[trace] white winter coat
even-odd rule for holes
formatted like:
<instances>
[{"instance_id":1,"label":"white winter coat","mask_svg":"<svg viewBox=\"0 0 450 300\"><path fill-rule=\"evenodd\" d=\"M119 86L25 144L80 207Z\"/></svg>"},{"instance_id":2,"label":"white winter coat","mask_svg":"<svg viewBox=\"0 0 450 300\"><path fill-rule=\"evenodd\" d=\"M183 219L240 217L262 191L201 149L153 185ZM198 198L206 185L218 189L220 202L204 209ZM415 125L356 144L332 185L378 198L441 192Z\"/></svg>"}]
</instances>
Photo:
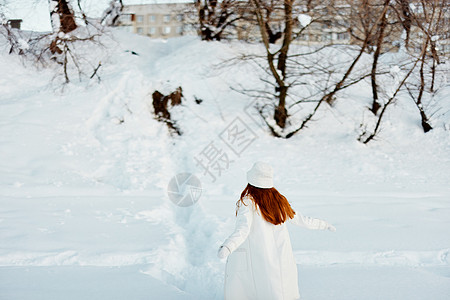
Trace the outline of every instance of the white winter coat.
<instances>
[{"instance_id":1,"label":"white winter coat","mask_svg":"<svg viewBox=\"0 0 450 300\"><path fill-rule=\"evenodd\" d=\"M293 254L289 234L285 223L279 225L275 225L264 220L259 211L248 197L243 200L246 205L241 205L238 211L235 230L223 244L231 251L226 263L225 280L225 300L291 300L299 298L297 267ZM297 212L294 218L289 220L294 224L311 229L327 229L329 224L321 220L302 216Z\"/></svg>"}]
</instances>

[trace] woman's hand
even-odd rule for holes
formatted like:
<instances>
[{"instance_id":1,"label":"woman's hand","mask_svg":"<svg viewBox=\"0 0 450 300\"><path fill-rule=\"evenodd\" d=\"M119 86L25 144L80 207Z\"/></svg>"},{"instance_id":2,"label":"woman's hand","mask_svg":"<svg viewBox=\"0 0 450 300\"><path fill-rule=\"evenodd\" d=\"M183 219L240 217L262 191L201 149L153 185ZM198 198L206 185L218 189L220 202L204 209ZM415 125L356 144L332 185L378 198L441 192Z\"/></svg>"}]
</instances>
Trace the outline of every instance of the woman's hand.
<instances>
[{"instance_id":1,"label":"woman's hand","mask_svg":"<svg viewBox=\"0 0 450 300\"><path fill-rule=\"evenodd\" d=\"M229 249L228 248L228 247L222 245L218 250L217 256L221 259L228 257L229 254L231 253Z\"/></svg>"}]
</instances>

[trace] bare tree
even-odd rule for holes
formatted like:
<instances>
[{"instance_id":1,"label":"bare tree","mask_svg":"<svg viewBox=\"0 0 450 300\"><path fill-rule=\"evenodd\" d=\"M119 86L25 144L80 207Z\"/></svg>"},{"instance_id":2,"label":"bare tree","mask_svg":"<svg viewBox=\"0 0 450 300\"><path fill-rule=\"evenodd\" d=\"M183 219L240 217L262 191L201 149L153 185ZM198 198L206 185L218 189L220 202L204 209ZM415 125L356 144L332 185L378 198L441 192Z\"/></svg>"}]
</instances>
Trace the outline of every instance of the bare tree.
<instances>
[{"instance_id":1,"label":"bare tree","mask_svg":"<svg viewBox=\"0 0 450 300\"><path fill-rule=\"evenodd\" d=\"M51 54L51 59L62 66L64 78L66 83L70 82L69 73L69 68L74 68L78 74L80 81L86 70L85 62L88 60L81 55L77 53L76 46L77 43L91 42L96 45L100 45L99 38L102 34L102 27L94 21L90 21L85 14L81 6L80 0L77 0L80 15L80 19L84 20L84 26L81 26L76 23L76 16L69 0L49 0L49 8L53 32L48 36L42 36L43 39L50 38L51 42L48 48L44 48L39 56L39 60L43 60L45 51L49 50ZM93 73L90 78L96 76L99 80L98 70L102 63L99 61L94 64L90 62L88 64Z\"/></svg>"},{"instance_id":2,"label":"bare tree","mask_svg":"<svg viewBox=\"0 0 450 300\"><path fill-rule=\"evenodd\" d=\"M405 91L405 87L411 87L412 79L417 70L421 80L414 98L421 115L424 131L430 130L431 126L420 100L422 96L427 76L425 59L429 58L431 62L439 62L437 46L430 46L439 34L428 26L423 27L427 44L421 45L421 58L411 57L402 62L397 62L401 69L401 74L391 74L396 80L393 93L386 93L384 86L391 86L392 81L389 77L389 67L379 67L379 59L382 54L397 48L401 45L400 37L405 25L399 12L404 4L393 0L370 1L366 0L347 0L346 12L340 14L340 21L348 26L348 30L352 37L353 45L346 47L349 54L354 53L352 61L340 62L340 67L333 66L332 59L317 60L312 64L314 57L321 57L328 45L312 48L309 53L289 53L291 42L303 34L302 30L294 32L299 26L292 26L296 19L295 11L308 11L311 16L318 7L314 0L301 2L306 10L297 9L294 1L283 1L284 9L283 14L284 26L280 48L270 45L269 33L266 26L267 15L262 0L251 0L265 50L266 72L267 78L261 78L267 84L273 84L275 93L244 89L242 91L256 97L276 100L277 104L273 105L273 121L267 115L267 104L259 107L260 113L274 136L288 138L300 131L310 122L323 103L333 104L336 99L336 94L344 89L369 77L372 88L372 105L370 109L377 119L372 130L366 130L359 136L359 140L368 144L379 132L381 124L387 110L395 101L399 93ZM302 119L296 118L297 125L288 120L289 116L288 111L297 105L311 107L309 114L302 113ZM299 91L291 88L304 84L304 89L313 90L306 97L303 92L301 98L286 106L287 98L297 97ZM364 66L357 67L358 63L366 52L372 56L371 69ZM418 39L413 37L415 16L410 12L408 16L413 22L409 34L403 36L404 42ZM257 61L257 65L264 67L260 60L262 56L252 55L244 55L243 59ZM428 20L421 24L438 24L438 8L434 19L428 13ZM326 24L327 18L316 18L313 22ZM320 88L318 83L314 83L316 87L311 87L311 79L322 84ZM431 79L430 91L434 82L434 75L431 71ZM330 11L331 0L323 11ZM443 7L442 0L438 6ZM411 88L407 88L412 95ZM433 71L434 64L430 66ZM428 12L433 11L428 7Z\"/></svg>"},{"instance_id":3,"label":"bare tree","mask_svg":"<svg viewBox=\"0 0 450 300\"><path fill-rule=\"evenodd\" d=\"M5 35L10 46L10 53L18 54L23 56L24 60L30 61L37 65L47 67L50 65L56 65L61 66L62 72L56 72L54 78L59 78L62 73L65 83L70 82L70 78L73 74L78 76L81 81L83 77L100 79L99 70L102 64L98 58L101 54L98 50L99 55L86 55L82 52L88 48L79 45L87 42L94 46L89 48L90 53L97 48L102 46L100 38L103 34L103 27L99 24L97 20L87 18L81 7L80 0L76 0L80 11L76 15L69 0L48 0L52 28L52 32L48 33L28 32L10 28L7 24L0 25L0 34ZM77 24L76 19L84 21L84 24Z\"/></svg>"},{"instance_id":4,"label":"bare tree","mask_svg":"<svg viewBox=\"0 0 450 300\"><path fill-rule=\"evenodd\" d=\"M432 64L431 72L432 78L430 89L432 92L434 88L436 65L440 63L440 59L437 45L440 37L448 36L450 28L449 8L448 1L443 0L421 1L420 4L422 13L417 14L413 14L414 23L420 30L423 34L425 40L429 42L429 47L426 48L427 56L431 58Z\"/></svg>"},{"instance_id":5,"label":"bare tree","mask_svg":"<svg viewBox=\"0 0 450 300\"><path fill-rule=\"evenodd\" d=\"M105 10L101 19L101 24L105 26L114 26L118 24L119 20L119 18L122 12L124 7L123 2L122 0L111 0L109 5L107 9Z\"/></svg>"},{"instance_id":6,"label":"bare tree","mask_svg":"<svg viewBox=\"0 0 450 300\"><path fill-rule=\"evenodd\" d=\"M260 0L251 0L254 9L261 35L262 41L266 50L267 63L271 74L275 80L276 84L276 90L278 93L278 104L275 108L274 117L276 124L281 128L285 128L287 116L286 103L286 97L288 92L289 86L286 82L286 62L290 45L292 41L292 23L293 25L292 14L293 4L294 0L284 0L284 29L281 48L275 52L271 52L270 45L269 36L267 28L268 21L267 16L264 12L264 7ZM272 133L277 134L272 127L271 126Z\"/></svg>"},{"instance_id":7,"label":"bare tree","mask_svg":"<svg viewBox=\"0 0 450 300\"><path fill-rule=\"evenodd\" d=\"M373 97L371 110L374 115L376 115L378 110L382 105L378 102L378 87L376 78L377 72L378 60L382 52L383 42L385 37L385 33L388 21L387 18L387 9L385 12L381 15L381 19L377 25L376 35L375 39L376 41L375 46L375 50L373 54L373 60L371 72L371 79L372 93ZM391 0L384 0L384 6L382 7L387 7Z\"/></svg>"},{"instance_id":8,"label":"bare tree","mask_svg":"<svg viewBox=\"0 0 450 300\"><path fill-rule=\"evenodd\" d=\"M394 103L399 92L401 91L409 77L412 73L420 60L421 59L416 59L412 65L408 66L408 69L406 73L398 82L393 93L387 100L383 106L380 113L377 117L377 120L373 130L371 132L363 131L357 139L365 144L366 144L375 138L379 132L381 127L382 120L387 109L390 105Z\"/></svg>"},{"instance_id":9,"label":"bare tree","mask_svg":"<svg viewBox=\"0 0 450 300\"><path fill-rule=\"evenodd\" d=\"M296 4L294 0L279 2L283 4L282 18L283 22L283 31L280 47L271 46L269 34L267 27L267 6L263 0L251 0L252 6L257 20L263 45L265 49L265 60L267 65L265 69L270 79L262 79L267 83L273 79L275 94L266 93L267 97L273 96L277 103L273 109L273 116L274 124L268 119L266 110L267 106L260 107L260 113L274 136L288 138L304 128L313 117L323 102L331 105L335 98L336 93L362 80L371 73L360 73L354 79L350 76L362 55L366 51L376 27L373 25L378 23L386 12L387 4L375 16L375 23L367 28L367 32L354 58L348 62L348 66L344 67L347 62L339 62L339 67L330 59L325 57L332 42L324 41L321 46L311 47L309 53L289 53L292 42L306 34L311 26L316 26L315 33L325 26L332 26L330 13L333 13L334 1L329 1L325 4L320 1L302 1ZM301 98L288 106L292 108L305 104L309 106L315 104L310 113L304 116L297 126L288 121L287 97L292 98L295 93L290 92L292 88L297 88L301 86L311 91L307 95L303 92ZM351 5L345 9L354 9ZM253 57L254 61L262 57ZM302 23L300 19L309 20ZM318 82L311 85L311 81ZM341 78L336 74L342 74ZM347 18L351 15L346 13Z\"/></svg>"},{"instance_id":10,"label":"bare tree","mask_svg":"<svg viewBox=\"0 0 450 300\"><path fill-rule=\"evenodd\" d=\"M419 40L421 50L419 55L412 55L410 59L412 62L404 66L404 74L402 79L398 81L395 91L387 100L381 108L381 112L378 116L373 130L369 133L365 130L358 139L364 143L367 143L374 139L380 130L383 117L387 109L395 100L397 96L405 87L413 100L420 114L422 128L424 132L429 132L432 128L422 102L427 83L427 77L425 73L425 69L427 65L427 58L432 57L433 65L430 69L431 73L430 88L431 92L434 83L435 69L433 68L435 61L439 62L436 46L433 42L433 37L440 28L443 13L442 12L445 6L445 1L421 1L421 7L419 14L415 14L413 11L409 11L408 16L409 19L408 24L412 24L409 28L409 33L405 35L405 46L417 43ZM418 73L419 83L415 85L414 74L418 65ZM420 35L414 35L417 31L423 33ZM420 36L424 37L421 39L417 38Z\"/></svg>"},{"instance_id":11,"label":"bare tree","mask_svg":"<svg viewBox=\"0 0 450 300\"><path fill-rule=\"evenodd\" d=\"M227 35L227 30L231 28L235 28L238 20L242 19L245 11L245 2L237 0L224 0L220 1L216 0L196 0L195 5L197 12L199 30L199 34L203 40L210 41L215 40L219 41Z\"/></svg>"},{"instance_id":12,"label":"bare tree","mask_svg":"<svg viewBox=\"0 0 450 300\"><path fill-rule=\"evenodd\" d=\"M433 94L436 90L436 67L440 64L441 60L439 53L437 44L439 41L439 37L448 34L449 27L449 18L445 14L448 9L447 2L443 0L434 0L430 1L421 1L418 3L417 12L412 11L410 15L412 20L413 27L416 31L415 41L421 42L422 53L419 57L420 61L418 84L414 82L410 82L406 85L410 96L414 101L421 117L421 124L425 133L432 129L428 115L423 104L423 99L425 94Z\"/></svg>"},{"instance_id":13,"label":"bare tree","mask_svg":"<svg viewBox=\"0 0 450 300\"><path fill-rule=\"evenodd\" d=\"M373 38L374 32L376 31L377 25L384 17L388 8L389 1L386 0L381 10L375 11L376 13L372 12L371 18L373 18L373 22L369 23L363 18L360 20L364 20L364 24L365 24L360 32L363 33L362 38L360 38L360 46L355 56L346 69L341 73L343 74L341 78L330 84L330 86L322 88L323 95L317 102L311 113L306 116L297 128L288 133L285 137L289 137L306 127L307 123L312 120L313 117L323 103L333 104L335 100L335 95L340 91L348 87L361 81L372 73L368 74L360 71L356 78L351 78L351 75L354 71L355 67L362 56L367 50ZM351 24L349 18L353 21L356 9L358 14L359 9L367 3L358 3L362 6L357 5L353 0L351 4L346 7L350 9L350 13L347 13L344 20L346 24ZM311 7L310 1L307 6ZM349 29L350 31L355 29Z\"/></svg>"},{"instance_id":14,"label":"bare tree","mask_svg":"<svg viewBox=\"0 0 450 300\"><path fill-rule=\"evenodd\" d=\"M377 80L379 58L382 54L391 50L394 46L399 46L397 41L400 37L401 30L397 27L398 20L392 16L391 7L393 4L393 0L347 0L347 4L351 7L351 14L346 20L348 23L348 30L353 40L353 43L362 45L363 50L372 55L372 65L370 73L370 77L372 93L372 104L369 109L375 116L382 105L379 101L379 86Z\"/></svg>"}]
</instances>

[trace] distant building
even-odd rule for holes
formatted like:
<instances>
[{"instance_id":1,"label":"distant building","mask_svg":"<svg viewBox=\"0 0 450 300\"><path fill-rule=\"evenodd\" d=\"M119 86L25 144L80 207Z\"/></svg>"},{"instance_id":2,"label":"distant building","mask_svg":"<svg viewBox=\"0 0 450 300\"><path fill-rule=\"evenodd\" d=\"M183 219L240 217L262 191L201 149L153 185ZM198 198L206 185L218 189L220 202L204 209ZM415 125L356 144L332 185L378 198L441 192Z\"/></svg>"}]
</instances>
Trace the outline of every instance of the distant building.
<instances>
[{"instance_id":1,"label":"distant building","mask_svg":"<svg viewBox=\"0 0 450 300\"><path fill-rule=\"evenodd\" d=\"M326 11L326 7L321 7L316 11L312 12L316 18L320 18L320 21L311 23L307 22L312 17L304 14L298 14L298 18L293 18L293 36L297 32L302 31L293 42L295 44L304 45L321 46L325 44L350 44L352 41L347 28L343 26L343 16L332 14ZM237 28L237 38L243 40L260 40L260 30L254 17L250 16L252 14L250 11L250 15L239 21ZM284 12L279 10L271 11L271 17L270 26L273 32L282 32L284 27ZM348 6L342 6L341 10L348 10ZM276 43L281 43L283 38L279 38ZM253 19L253 22L245 21Z\"/></svg>"},{"instance_id":2,"label":"distant building","mask_svg":"<svg viewBox=\"0 0 450 300\"><path fill-rule=\"evenodd\" d=\"M195 34L185 20L187 11L192 9L193 3L169 3L165 4L153 4L131 5L127 5L124 7L123 14L120 18L119 26L123 28L124 30L153 38L169 38L182 36L188 33L192 33Z\"/></svg>"},{"instance_id":3,"label":"distant building","mask_svg":"<svg viewBox=\"0 0 450 300\"><path fill-rule=\"evenodd\" d=\"M196 35L195 20L196 10L194 1L189 3L176 3L129 5L124 6L123 13L120 17L118 26L124 30L153 38L169 38L187 35ZM350 27L362 21L351 17L351 8L344 0L334 0L334 10L329 10L326 4L317 7L313 14L321 20L311 23L297 38L294 42L295 44L320 46L328 44L360 44L362 43L349 33ZM250 14L237 22L235 38L240 40L255 41L261 40L259 30L255 22ZM449 26L450 14L449 10L444 10L441 21L442 27L439 31L439 35L435 37L438 51L446 55L450 53L450 35L448 30ZM382 52L399 50L403 32L402 27L398 26L386 34ZM272 13L271 27L276 31L283 27L284 18L281 11ZM418 27L412 24L411 33L411 40L421 40L423 33ZM295 32L301 30L302 26L301 20L294 19ZM372 49L374 41L369 41L368 49ZM414 50L420 52L420 44L416 45ZM422 11L415 11L416 15L421 16ZM393 21L394 16L387 17ZM10 20L19 21L18 25L20 29L20 20ZM334 13L339 10L339 14ZM283 41L279 39L277 43Z\"/></svg>"},{"instance_id":4,"label":"distant building","mask_svg":"<svg viewBox=\"0 0 450 300\"><path fill-rule=\"evenodd\" d=\"M156 4L126 5L120 18L119 27L124 30L153 38L168 38L177 37L185 35L197 35L196 30L192 24L192 12L195 11L194 2L188 3L174 3ZM311 45L321 45L329 42L347 44L351 42L350 36L347 32L346 28L338 27L330 15L330 21L319 24L313 24L294 42L298 44ZM260 40L259 28L251 22L243 20L239 20L236 29L236 38L242 40ZM272 24L276 27L282 27L283 15L274 15ZM296 21L296 27L301 25Z\"/></svg>"}]
</instances>

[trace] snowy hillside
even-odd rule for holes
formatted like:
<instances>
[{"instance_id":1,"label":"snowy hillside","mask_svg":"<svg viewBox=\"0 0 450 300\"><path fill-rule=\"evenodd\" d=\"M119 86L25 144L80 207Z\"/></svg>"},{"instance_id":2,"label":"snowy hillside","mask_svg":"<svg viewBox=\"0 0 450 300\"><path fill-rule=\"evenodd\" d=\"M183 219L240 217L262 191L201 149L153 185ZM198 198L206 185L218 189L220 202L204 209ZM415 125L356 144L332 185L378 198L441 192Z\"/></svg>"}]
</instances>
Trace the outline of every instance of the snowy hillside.
<instances>
[{"instance_id":1,"label":"snowy hillside","mask_svg":"<svg viewBox=\"0 0 450 300\"><path fill-rule=\"evenodd\" d=\"M230 87L260 88L262 72L249 63L219 64L244 52L258 53L260 46L234 42L202 42L192 36L169 40L154 40L121 32L112 32L112 38L105 36L102 49L84 49L87 60L103 62L99 74L101 81L75 78L62 89L55 74L56 66L38 69L1 47L0 66L0 108L0 299L223 299L224 262L216 257L217 248L234 228L235 203L246 184L245 173L257 159L267 161L274 166L276 188L304 215L322 218L337 226L337 233L317 232L289 227L295 257L298 264L300 293L304 299L448 299L450 287L450 87L447 81L428 105L433 113L433 130L424 134L413 102L404 95L389 109L377 139L365 145L357 141L360 123L371 116L365 113L371 97L369 84L363 81L340 94L333 107L324 105L307 128L288 140L273 138L254 110L254 100ZM199 201L191 207L179 207L170 201L167 190L170 179L182 172L194 173L200 180L203 189ZM171 135L166 124L157 121L153 115L152 94L156 89L167 95L181 85L183 90L183 105L170 107L170 114L183 135ZM237 143L229 134L238 127L246 134ZM207 171L202 167L214 151L217 158ZM396 59L396 54L386 54L384 58L386 65ZM302 108L291 111L294 117L302 117Z\"/></svg>"}]
</instances>

